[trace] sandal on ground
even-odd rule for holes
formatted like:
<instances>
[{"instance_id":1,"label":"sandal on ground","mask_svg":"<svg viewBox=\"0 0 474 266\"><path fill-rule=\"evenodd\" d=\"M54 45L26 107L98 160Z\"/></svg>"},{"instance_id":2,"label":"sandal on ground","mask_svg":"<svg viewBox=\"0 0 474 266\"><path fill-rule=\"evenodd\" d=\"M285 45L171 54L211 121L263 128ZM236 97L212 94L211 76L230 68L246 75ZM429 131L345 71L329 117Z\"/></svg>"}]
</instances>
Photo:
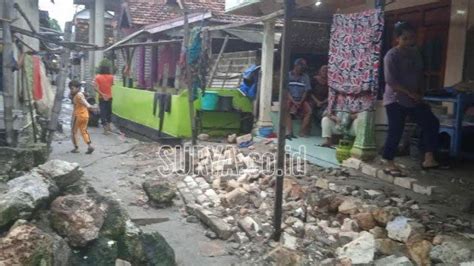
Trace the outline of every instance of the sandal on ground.
<instances>
[{"instance_id":1,"label":"sandal on ground","mask_svg":"<svg viewBox=\"0 0 474 266\"><path fill-rule=\"evenodd\" d=\"M332 145L327 143L323 143L321 144L317 144L316 146L325 148L334 149L335 149L334 145Z\"/></svg>"},{"instance_id":2,"label":"sandal on ground","mask_svg":"<svg viewBox=\"0 0 474 266\"><path fill-rule=\"evenodd\" d=\"M383 170L384 173L393 177L406 177L406 173L405 175L401 170L397 169L390 169L388 168Z\"/></svg>"},{"instance_id":3,"label":"sandal on ground","mask_svg":"<svg viewBox=\"0 0 474 266\"><path fill-rule=\"evenodd\" d=\"M79 153L79 149L77 148L74 149L69 152L74 153Z\"/></svg>"},{"instance_id":4,"label":"sandal on ground","mask_svg":"<svg viewBox=\"0 0 474 266\"><path fill-rule=\"evenodd\" d=\"M285 136L286 141L287 140L290 140L291 142L292 138L291 134L289 134Z\"/></svg>"},{"instance_id":5,"label":"sandal on ground","mask_svg":"<svg viewBox=\"0 0 474 266\"><path fill-rule=\"evenodd\" d=\"M95 149L93 147L89 147L86 153L87 154L92 154L93 153Z\"/></svg>"}]
</instances>

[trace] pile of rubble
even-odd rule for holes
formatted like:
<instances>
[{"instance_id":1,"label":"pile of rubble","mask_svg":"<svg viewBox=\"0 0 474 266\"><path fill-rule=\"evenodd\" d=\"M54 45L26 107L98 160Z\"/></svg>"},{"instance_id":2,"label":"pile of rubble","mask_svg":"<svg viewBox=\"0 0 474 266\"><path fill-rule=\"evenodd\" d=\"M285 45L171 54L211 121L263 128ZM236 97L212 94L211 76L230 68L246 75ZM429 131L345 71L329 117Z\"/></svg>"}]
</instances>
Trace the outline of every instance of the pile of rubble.
<instances>
[{"instance_id":1,"label":"pile of rubble","mask_svg":"<svg viewBox=\"0 0 474 266\"><path fill-rule=\"evenodd\" d=\"M454 218L443 221L433 214L420 208L416 201L409 198L396 195L388 195L381 191L364 189L332 183L328 177L339 179L348 179L348 173L343 170L321 170L311 175L295 177L287 175L284 180L283 198L283 229L280 242L276 243L271 240L273 229L272 223L275 194L275 176L260 169L272 169L274 162L248 153L249 149L239 149L233 146L222 149L214 149L209 145L198 151L195 160L194 168L197 174L187 176L177 183L179 193L185 202L187 221L192 222L199 220L210 229L206 234L210 238L218 238L232 242L233 249L229 253L238 255L244 260L257 264L277 263L279 265L345 265L358 264L381 265L429 265L433 264L456 265L472 265L467 262L474 263L474 244L473 223Z\"/></svg>"},{"instance_id":2,"label":"pile of rubble","mask_svg":"<svg viewBox=\"0 0 474 266\"><path fill-rule=\"evenodd\" d=\"M52 160L24 174L5 183L0 183L0 265L138 265L175 265L174 251L159 233L144 233L131 221L128 215L120 206L118 202L100 195L86 182L82 180L83 173L78 164L57 160Z\"/></svg>"}]
</instances>

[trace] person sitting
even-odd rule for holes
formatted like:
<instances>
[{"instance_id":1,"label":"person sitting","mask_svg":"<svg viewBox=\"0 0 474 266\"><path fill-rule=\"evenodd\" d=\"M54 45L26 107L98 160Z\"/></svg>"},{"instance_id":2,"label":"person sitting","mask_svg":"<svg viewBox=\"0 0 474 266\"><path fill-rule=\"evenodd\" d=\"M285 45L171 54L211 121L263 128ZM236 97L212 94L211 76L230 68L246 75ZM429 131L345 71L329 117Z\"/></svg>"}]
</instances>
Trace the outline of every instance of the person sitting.
<instances>
[{"instance_id":1,"label":"person sitting","mask_svg":"<svg viewBox=\"0 0 474 266\"><path fill-rule=\"evenodd\" d=\"M310 94L313 115L319 123L320 122L327 107L328 97L328 65L322 65L316 74L313 78L313 88Z\"/></svg>"},{"instance_id":2,"label":"person sitting","mask_svg":"<svg viewBox=\"0 0 474 266\"><path fill-rule=\"evenodd\" d=\"M300 137L304 137L308 135L310 131L312 111L310 104L307 100L307 96L311 88L310 80L308 75L304 73L307 65L305 59L300 58L295 61L293 69L290 71L288 81L288 103L287 101L288 108L287 123L286 127L287 127L286 138L290 140L297 137L293 133L293 127L292 120L294 116L302 116L302 121L300 133Z\"/></svg>"},{"instance_id":3,"label":"person sitting","mask_svg":"<svg viewBox=\"0 0 474 266\"><path fill-rule=\"evenodd\" d=\"M361 121L358 117L358 113L352 113L344 112L340 111L326 114L321 120L322 136L324 142L319 146L324 147L332 148L334 144L334 140L336 136L347 135L354 136L355 138L356 133L356 129L359 125Z\"/></svg>"}]
</instances>

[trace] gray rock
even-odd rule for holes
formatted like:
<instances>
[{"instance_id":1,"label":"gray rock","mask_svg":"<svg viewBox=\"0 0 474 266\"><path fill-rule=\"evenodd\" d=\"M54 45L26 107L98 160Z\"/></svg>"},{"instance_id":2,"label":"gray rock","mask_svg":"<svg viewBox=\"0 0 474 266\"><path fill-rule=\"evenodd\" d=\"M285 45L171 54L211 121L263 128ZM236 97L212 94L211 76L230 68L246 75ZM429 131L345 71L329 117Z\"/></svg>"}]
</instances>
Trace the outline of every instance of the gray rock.
<instances>
[{"instance_id":1,"label":"gray rock","mask_svg":"<svg viewBox=\"0 0 474 266\"><path fill-rule=\"evenodd\" d=\"M98 238L100 230L104 222L105 214L108 207L104 204L99 204L94 200L85 195L66 195L68 196L58 197L51 205L51 226L61 235L68 238L68 243L74 247L84 247L89 242Z\"/></svg>"},{"instance_id":2,"label":"gray rock","mask_svg":"<svg viewBox=\"0 0 474 266\"><path fill-rule=\"evenodd\" d=\"M431 260L435 262L442 263L449 265L456 265L461 262L465 262L473 259L474 253L472 243L469 250L469 245L461 241L457 241L454 239L448 239L439 245L435 246L431 249L430 256Z\"/></svg>"},{"instance_id":3,"label":"gray rock","mask_svg":"<svg viewBox=\"0 0 474 266\"><path fill-rule=\"evenodd\" d=\"M296 250L298 246L298 238L295 237L286 232L283 232L281 239L283 246L284 247L290 250Z\"/></svg>"},{"instance_id":4,"label":"gray rock","mask_svg":"<svg viewBox=\"0 0 474 266\"><path fill-rule=\"evenodd\" d=\"M75 266L84 266L107 265L115 265L116 261L118 257L118 244L116 241L106 238L100 237L89 245L81 249L74 252L68 265Z\"/></svg>"},{"instance_id":5,"label":"gray rock","mask_svg":"<svg viewBox=\"0 0 474 266\"><path fill-rule=\"evenodd\" d=\"M0 228L1 228L12 223L18 219L29 219L34 211L39 208L48 204L53 195L57 194L58 190L55 184L35 173L29 173L25 175L11 180L7 184L8 188L6 192L0 195Z\"/></svg>"},{"instance_id":6,"label":"gray rock","mask_svg":"<svg viewBox=\"0 0 474 266\"><path fill-rule=\"evenodd\" d=\"M83 172L80 168L78 163L70 163L65 161L59 160L51 160L40 166L36 169L37 172L44 176L53 180L56 184L61 189L73 184L79 180L83 176Z\"/></svg>"},{"instance_id":7,"label":"gray rock","mask_svg":"<svg viewBox=\"0 0 474 266\"><path fill-rule=\"evenodd\" d=\"M375 261L375 266L412 266L413 264L406 256L397 257L394 255L392 255Z\"/></svg>"},{"instance_id":8,"label":"gray rock","mask_svg":"<svg viewBox=\"0 0 474 266\"><path fill-rule=\"evenodd\" d=\"M186 222L191 223L198 223L199 221L199 219L195 216L191 215L187 217L186 218Z\"/></svg>"},{"instance_id":9,"label":"gray rock","mask_svg":"<svg viewBox=\"0 0 474 266\"><path fill-rule=\"evenodd\" d=\"M166 206L171 206L172 202L176 195L176 189L170 184L166 182L160 181L147 181L143 183L143 188L151 202L159 206L159 207Z\"/></svg>"},{"instance_id":10,"label":"gray rock","mask_svg":"<svg viewBox=\"0 0 474 266\"><path fill-rule=\"evenodd\" d=\"M193 209L192 212L198 217L200 221L207 225L210 229L216 233L219 238L225 240L229 239L232 235L233 231L230 225L220 218L214 215L213 213L198 206L191 206L193 207L188 206L188 207Z\"/></svg>"},{"instance_id":11,"label":"gray rock","mask_svg":"<svg viewBox=\"0 0 474 266\"><path fill-rule=\"evenodd\" d=\"M423 233L424 231L424 226L416 222L412 221L405 217L399 216L392 221L387 224L386 229L388 233L388 237L395 240L402 242L406 242L412 236L416 234Z\"/></svg>"},{"instance_id":12,"label":"gray rock","mask_svg":"<svg viewBox=\"0 0 474 266\"><path fill-rule=\"evenodd\" d=\"M71 255L71 250L63 239L52 233L47 233L32 224L22 221L15 224L4 238L0 238L0 245L1 249L0 256L0 265L54 265L65 266L70 264L68 262Z\"/></svg>"},{"instance_id":13,"label":"gray rock","mask_svg":"<svg viewBox=\"0 0 474 266\"><path fill-rule=\"evenodd\" d=\"M238 221L238 225L247 235L250 239L251 239L257 235L261 230L259 224L252 218L248 216L243 218Z\"/></svg>"},{"instance_id":14,"label":"gray rock","mask_svg":"<svg viewBox=\"0 0 474 266\"><path fill-rule=\"evenodd\" d=\"M337 258L342 259L349 258L352 262L352 264L367 264L372 262L374 258L375 252L375 241L373 235L365 231L360 233L360 237L347 244L342 247L337 249Z\"/></svg>"}]
</instances>

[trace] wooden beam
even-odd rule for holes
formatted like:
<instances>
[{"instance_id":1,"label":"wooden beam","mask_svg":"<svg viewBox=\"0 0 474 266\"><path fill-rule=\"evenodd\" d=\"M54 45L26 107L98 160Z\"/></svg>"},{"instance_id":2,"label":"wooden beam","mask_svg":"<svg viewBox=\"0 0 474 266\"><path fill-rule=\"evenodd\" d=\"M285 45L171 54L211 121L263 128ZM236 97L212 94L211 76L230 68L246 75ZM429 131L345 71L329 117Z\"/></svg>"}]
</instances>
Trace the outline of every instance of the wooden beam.
<instances>
[{"instance_id":1,"label":"wooden beam","mask_svg":"<svg viewBox=\"0 0 474 266\"><path fill-rule=\"evenodd\" d=\"M13 125L14 91L13 62L13 57L12 59L13 51L13 43L12 39L11 26L9 21L13 13L13 1L5 1L3 5L5 18L6 20L2 21L3 33L3 52L2 50L3 61L2 65L3 71L3 83L4 119L6 138L6 144L9 146L15 146L14 130Z\"/></svg>"},{"instance_id":2,"label":"wooden beam","mask_svg":"<svg viewBox=\"0 0 474 266\"><path fill-rule=\"evenodd\" d=\"M180 43L184 40L179 39L176 39L172 40L164 40L152 42L144 42L136 43L124 44L117 46L112 47L114 48L108 49L109 50L113 50L117 49L134 47L145 46L157 46L172 43Z\"/></svg>"},{"instance_id":3,"label":"wooden beam","mask_svg":"<svg viewBox=\"0 0 474 266\"><path fill-rule=\"evenodd\" d=\"M278 11L253 19L248 20L243 22L239 22L230 24L216 26L204 27L203 30L213 31L218 30L222 30L226 29L235 28L251 24L262 22L267 20L271 20L283 15L284 11L282 10L278 10Z\"/></svg>"},{"instance_id":4,"label":"wooden beam","mask_svg":"<svg viewBox=\"0 0 474 266\"><path fill-rule=\"evenodd\" d=\"M220 50L216 60L210 74L209 79L207 86L209 87L212 84L213 80L213 79L218 68L219 63L227 45L229 38L229 37L227 34L226 36Z\"/></svg>"}]
</instances>

